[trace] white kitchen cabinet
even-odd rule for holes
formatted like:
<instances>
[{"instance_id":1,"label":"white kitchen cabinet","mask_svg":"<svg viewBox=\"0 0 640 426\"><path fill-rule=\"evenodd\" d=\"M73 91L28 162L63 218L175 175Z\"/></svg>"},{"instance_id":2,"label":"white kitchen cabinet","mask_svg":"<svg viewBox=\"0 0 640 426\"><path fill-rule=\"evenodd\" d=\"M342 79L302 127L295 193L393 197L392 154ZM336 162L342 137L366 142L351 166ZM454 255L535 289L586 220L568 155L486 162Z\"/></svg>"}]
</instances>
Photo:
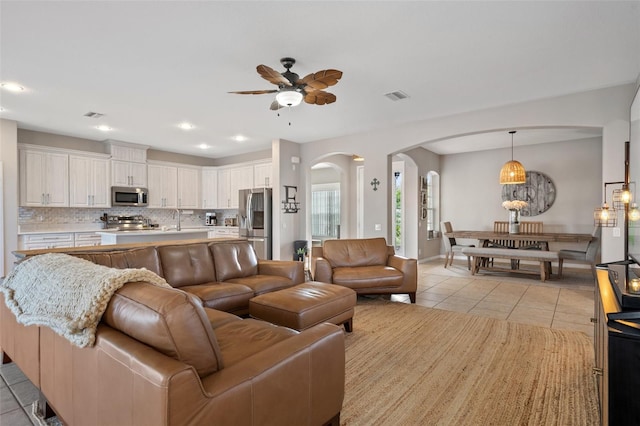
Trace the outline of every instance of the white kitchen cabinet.
<instances>
[{"instance_id":1,"label":"white kitchen cabinet","mask_svg":"<svg viewBox=\"0 0 640 426\"><path fill-rule=\"evenodd\" d=\"M125 161L127 162L146 163L147 159L147 147L145 146L140 147L129 145L123 145L114 143L110 143L110 151L112 159Z\"/></svg>"},{"instance_id":2,"label":"white kitchen cabinet","mask_svg":"<svg viewBox=\"0 0 640 426\"><path fill-rule=\"evenodd\" d=\"M153 208L178 208L177 197L177 167L164 165L152 164L148 164L148 171L149 183L148 188L149 192L148 199L148 207Z\"/></svg>"},{"instance_id":3,"label":"white kitchen cabinet","mask_svg":"<svg viewBox=\"0 0 640 426\"><path fill-rule=\"evenodd\" d=\"M47 233L45 234L32 234L19 236L18 241L19 250L49 249L52 248L63 248L74 247L74 233Z\"/></svg>"},{"instance_id":4,"label":"white kitchen cabinet","mask_svg":"<svg viewBox=\"0 0 640 426\"><path fill-rule=\"evenodd\" d=\"M75 247L93 246L97 246L101 245L101 236L94 231L92 232L87 232L75 233L74 237Z\"/></svg>"},{"instance_id":5,"label":"white kitchen cabinet","mask_svg":"<svg viewBox=\"0 0 640 426\"><path fill-rule=\"evenodd\" d=\"M144 163L139 163L112 159L111 162L112 186L137 187L147 187L147 165Z\"/></svg>"},{"instance_id":6,"label":"white kitchen cabinet","mask_svg":"<svg viewBox=\"0 0 640 426\"><path fill-rule=\"evenodd\" d=\"M43 151L24 149L19 152L20 182L20 206L26 206L69 207L69 154Z\"/></svg>"},{"instance_id":7,"label":"white kitchen cabinet","mask_svg":"<svg viewBox=\"0 0 640 426\"><path fill-rule=\"evenodd\" d=\"M109 142L111 158L111 164L112 186L143 187L147 187L147 146L137 145L111 141Z\"/></svg>"},{"instance_id":8,"label":"white kitchen cabinet","mask_svg":"<svg viewBox=\"0 0 640 426\"><path fill-rule=\"evenodd\" d=\"M227 168L218 170L218 192L217 194L218 206L216 207L224 209L227 208L231 208L230 187L230 169Z\"/></svg>"},{"instance_id":9,"label":"white kitchen cabinet","mask_svg":"<svg viewBox=\"0 0 640 426\"><path fill-rule=\"evenodd\" d=\"M239 200L239 190L253 188L253 164L240 166L231 167L220 169L218 175L218 208L238 208Z\"/></svg>"},{"instance_id":10,"label":"white kitchen cabinet","mask_svg":"<svg viewBox=\"0 0 640 426\"><path fill-rule=\"evenodd\" d=\"M239 227L229 227L217 226L212 229L208 231L208 238L239 238Z\"/></svg>"},{"instance_id":11,"label":"white kitchen cabinet","mask_svg":"<svg viewBox=\"0 0 640 426\"><path fill-rule=\"evenodd\" d=\"M254 164L254 177L253 188L272 188L272 162L265 162L263 163L258 163Z\"/></svg>"},{"instance_id":12,"label":"white kitchen cabinet","mask_svg":"<svg viewBox=\"0 0 640 426\"><path fill-rule=\"evenodd\" d=\"M204 209L214 209L218 207L218 172L217 168L210 168L206 167L202 169L201 176L202 187L201 208Z\"/></svg>"},{"instance_id":13,"label":"white kitchen cabinet","mask_svg":"<svg viewBox=\"0 0 640 426\"><path fill-rule=\"evenodd\" d=\"M177 167L177 206L182 209L189 208L195 209L200 208L200 198L201 194L200 189L200 168L186 167Z\"/></svg>"},{"instance_id":14,"label":"white kitchen cabinet","mask_svg":"<svg viewBox=\"0 0 640 426\"><path fill-rule=\"evenodd\" d=\"M105 158L87 156L69 155L69 207L85 207L106 208L110 207L109 161Z\"/></svg>"}]
</instances>

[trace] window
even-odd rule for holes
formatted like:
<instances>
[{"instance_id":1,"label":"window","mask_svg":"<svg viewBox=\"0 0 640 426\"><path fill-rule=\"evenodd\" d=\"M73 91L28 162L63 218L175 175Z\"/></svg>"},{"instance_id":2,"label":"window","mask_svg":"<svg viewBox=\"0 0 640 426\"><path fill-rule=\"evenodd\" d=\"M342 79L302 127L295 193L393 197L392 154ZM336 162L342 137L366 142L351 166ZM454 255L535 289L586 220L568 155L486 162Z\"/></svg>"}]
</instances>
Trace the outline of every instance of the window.
<instances>
[{"instance_id":1,"label":"window","mask_svg":"<svg viewBox=\"0 0 640 426\"><path fill-rule=\"evenodd\" d=\"M316 184L312 185L312 193L311 230L313 239L320 239L339 238L340 214L340 187L339 183L329 183L327 184Z\"/></svg>"},{"instance_id":2,"label":"window","mask_svg":"<svg viewBox=\"0 0 640 426\"><path fill-rule=\"evenodd\" d=\"M429 238L433 238L434 232L436 229L439 201L438 203L439 192L438 194L439 180L439 176L436 172L430 171L422 180L422 189L423 193L422 202L422 207L423 211L422 215L422 219L426 220L427 224L426 230Z\"/></svg>"}]
</instances>

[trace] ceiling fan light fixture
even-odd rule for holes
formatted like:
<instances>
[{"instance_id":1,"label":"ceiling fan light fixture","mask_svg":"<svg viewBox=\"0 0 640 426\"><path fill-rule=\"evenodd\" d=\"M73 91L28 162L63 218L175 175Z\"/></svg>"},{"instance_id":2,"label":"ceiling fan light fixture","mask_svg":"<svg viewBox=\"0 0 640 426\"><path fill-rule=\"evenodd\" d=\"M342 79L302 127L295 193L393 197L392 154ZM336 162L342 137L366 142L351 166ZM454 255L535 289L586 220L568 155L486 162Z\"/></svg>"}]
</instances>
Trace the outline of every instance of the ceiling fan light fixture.
<instances>
[{"instance_id":1,"label":"ceiling fan light fixture","mask_svg":"<svg viewBox=\"0 0 640 426\"><path fill-rule=\"evenodd\" d=\"M276 96L276 99L279 104L284 107L293 107L298 105L303 101L303 96L300 92L293 90L288 90L284 91L280 91Z\"/></svg>"}]
</instances>

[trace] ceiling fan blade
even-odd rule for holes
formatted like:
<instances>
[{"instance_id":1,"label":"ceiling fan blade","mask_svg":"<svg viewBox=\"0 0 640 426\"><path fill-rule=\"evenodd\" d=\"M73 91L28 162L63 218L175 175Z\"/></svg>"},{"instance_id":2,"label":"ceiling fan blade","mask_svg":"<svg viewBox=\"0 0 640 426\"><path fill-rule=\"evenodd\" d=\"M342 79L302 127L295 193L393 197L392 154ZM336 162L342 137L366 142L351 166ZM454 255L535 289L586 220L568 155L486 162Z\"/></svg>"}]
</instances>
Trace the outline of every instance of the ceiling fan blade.
<instances>
[{"instance_id":1,"label":"ceiling fan blade","mask_svg":"<svg viewBox=\"0 0 640 426\"><path fill-rule=\"evenodd\" d=\"M323 105L328 104L334 103L337 99L335 95L331 93L322 91L314 91L308 94L304 97L304 101L309 104Z\"/></svg>"},{"instance_id":2,"label":"ceiling fan blade","mask_svg":"<svg viewBox=\"0 0 640 426\"><path fill-rule=\"evenodd\" d=\"M279 101L275 100L271 103L270 108L270 110L277 110L283 107L277 102Z\"/></svg>"},{"instance_id":3,"label":"ceiling fan blade","mask_svg":"<svg viewBox=\"0 0 640 426\"><path fill-rule=\"evenodd\" d=\"M338 80L341 78L343 73L341 71L333 69L329 69L327 70L322 70L308 75L303 78L302 82L306 84L305 90L309 89L309 91L321 90L333 85L337 84Z\"/></svg>"},{"instance_id":4,"label":"ceiling fan blade","mask_svg":"<svg viewBox=\"0 0 640 426\"><path fill-rule=\"evenodd\" d=\"M269 67L265 65L258 65L256 69L259 74L265 79L270 82L279 86L282 85L289 87L293 84L286 78L276 71Z\"/></svg>"},{"instance_id":5,"label":"ceiling fan blade","mask_svg":"<svg viewBox=\"0 0 640 426\"><path fill-rule=\"evenodd\" d=\"M279 91L275 89L271 90L261 90L241 91L234 91L228 92L226 93L237 94L254 94L252 95L262 94L275 93Z\"/></svg>"}]
</instances>

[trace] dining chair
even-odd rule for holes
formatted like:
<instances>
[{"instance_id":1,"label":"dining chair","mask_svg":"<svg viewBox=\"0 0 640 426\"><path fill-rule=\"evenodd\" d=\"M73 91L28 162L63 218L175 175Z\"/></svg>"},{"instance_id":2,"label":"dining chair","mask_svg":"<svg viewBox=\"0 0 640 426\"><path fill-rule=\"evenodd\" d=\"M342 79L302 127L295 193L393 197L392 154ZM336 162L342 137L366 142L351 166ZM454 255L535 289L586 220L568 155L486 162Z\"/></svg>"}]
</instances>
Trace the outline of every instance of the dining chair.
<instances>
[{"instance_id":1,"label":"dining chair","mask_svg":"<svg viewBox=\"0 0 640 426\"><path fill-rule=\"evenodd\" d=\"M493 240L487 240L485 244L486 247L507 248L515 248L514 241L510 240L495 239ZM494 233L509 233L509 221L494 221L493 228ZM487 258L483 259L483 263L487 265L493 266L494 262L494 258Z\"/></svg>"},{"instance_id":2,"label":"dining chair","mask_svg":"<svg viewBox=\"0 0 640 426\"><path fill-rule=\"evenodd\" d=\"M446 237L445 233L453 232L452 226L450 222L441 222L441 228L443 241L445 249L445 262L444 267L451 266L453 261L454 253L459 252L466 247L475 247L475 245L464 245L458 244L455 238ZM471 270L471 260L470 256L467 256L468 269Z\"/></svg>"},{"instance_id":3,"label":"dining chair","mask_svg":"<svg viewBox=\"0 0 640 426\"><path fill-rule=\"evenodd\" d=\"M539 221L521 221L520 224L520 234L538 234L543 233L543 222ZM519 242L518 248L525 249L548 250L548 246L546 242L534 241L528 241L524 240Z\"/></svg>"},{"instance_id":4,"label":"dining chair","mask_svg":"<svg viewBox=\"0 0 640 426\"><path fill-rule=\"evenodd\" d=\"M558 277L562 279L563 264L564 260L569 260L581 263L586 263L590 264L594 281L596 278L595 262L598 251L600 247L601 231L601 227L595 226L591 235L593 238L588 244L585 251L567 250L559 250L558 254L559 258L558 271Z\"/></svg>"}]
</instances>

